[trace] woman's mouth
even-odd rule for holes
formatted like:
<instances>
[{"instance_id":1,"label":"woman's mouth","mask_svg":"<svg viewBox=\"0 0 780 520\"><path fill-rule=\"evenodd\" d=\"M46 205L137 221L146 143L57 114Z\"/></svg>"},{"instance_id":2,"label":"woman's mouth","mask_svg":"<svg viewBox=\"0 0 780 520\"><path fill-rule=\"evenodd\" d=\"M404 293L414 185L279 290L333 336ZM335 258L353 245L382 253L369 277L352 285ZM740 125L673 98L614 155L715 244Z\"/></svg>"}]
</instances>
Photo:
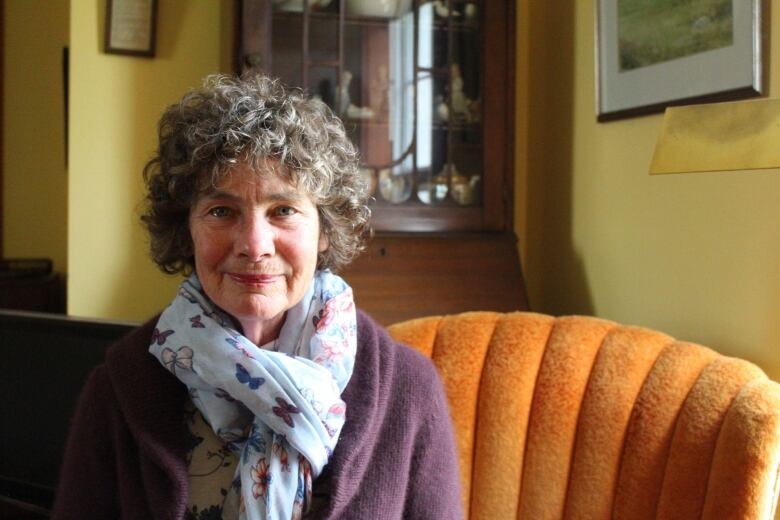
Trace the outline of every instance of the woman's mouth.
<instances>
[{"instance_id":1,"label":"woman's mouth","mask_svg":"<svg viewBox=\"0 0 780 520\"><path fill-rule=\"evenodd\" d=\"M234 282L245 285L258 286L268 285L276 282L281 275L273 274L252 274L232 273L228 273L228 275Z\"/></svg>"}]
</instances>

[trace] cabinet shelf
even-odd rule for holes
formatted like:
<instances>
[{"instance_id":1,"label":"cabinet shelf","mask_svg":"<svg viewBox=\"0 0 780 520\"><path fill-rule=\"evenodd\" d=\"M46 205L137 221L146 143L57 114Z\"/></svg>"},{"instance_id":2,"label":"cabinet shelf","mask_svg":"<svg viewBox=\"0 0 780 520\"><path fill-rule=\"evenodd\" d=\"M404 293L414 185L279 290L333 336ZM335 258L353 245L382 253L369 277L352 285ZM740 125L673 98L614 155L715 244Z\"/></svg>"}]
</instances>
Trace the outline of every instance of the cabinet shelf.
<instances>
[{"instance_id":1,"label":"cabinet shelf","mask_svg":"<svg viewBox=\"0 0 780 520\"><path fill-rule=\"evenodd\" d=\"M479 31L479 25L477 20L453 20L451 27L446 19L442 19L437 16L432 23L426 28L441 31L447 31L451 30L468 32ZM347 25L366 26L386 26L398 18L377 17L367 16L359 16L344 14L344 23ZM309 14L309 20L314 23L321 22L338 23L340 16L338 12L313 10ZM274 21L284 22L285 20L294 21L299 24L305 13L298 11L273 11Z\"/></svg>"},{"instance_id":2,"label":"cabinet shelf","mask_svg":"<svg viewBox=\"0 0 780 520\"><path fill-rule=\"evenodd\" d=\"M378 17L356 16L344 15L344 21L345 25L363 26L387 26L391 20L387 18ZM339 13L316 11L312 11L309 15L309 19L311 23L316 23L320 22L329 23L338 23L340 19ZM303 12L283 11L274 11L273 16L275 22L283 22L288 21L300 23L303 17Z\"/></svg>"},{"instance_id":3,"label":"cabinet shelf","mask_svg":"<svg viewBox=\"0 0 780 520\"><path fill-rule=\"evenodd\" d=\"M453 21L451 26L445 21L436 20L428 27L438 31L447 31L451 30L457 32L479 32L479 27L478 22L474 21Z\"/></svg>"}]
</instances>

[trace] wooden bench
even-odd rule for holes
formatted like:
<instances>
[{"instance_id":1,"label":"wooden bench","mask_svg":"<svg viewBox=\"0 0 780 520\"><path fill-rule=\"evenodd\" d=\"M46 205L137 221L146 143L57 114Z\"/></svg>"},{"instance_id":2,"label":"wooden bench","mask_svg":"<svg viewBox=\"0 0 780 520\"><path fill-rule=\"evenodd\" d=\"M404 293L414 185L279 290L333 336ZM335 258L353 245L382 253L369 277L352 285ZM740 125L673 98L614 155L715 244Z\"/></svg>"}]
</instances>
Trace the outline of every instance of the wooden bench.
<instances>
[{"instance_id":1,"label":"wooden bench","mask_svg":"<svg viewBox=\"0 0 780 520\"><path fill-rule=\"evenodd\" d=\"M0 379L0 417L4 418L0 438L0 516L23 518L36 518L20 513L24 511L46 517L52 506L57 479L72 413L86 377L93 367L102 362L107 347L136 326L134 323L74 318L63 315L4 310L0 310L0 347L2 354L3 375Z\"/></svg>"}]
</instances>

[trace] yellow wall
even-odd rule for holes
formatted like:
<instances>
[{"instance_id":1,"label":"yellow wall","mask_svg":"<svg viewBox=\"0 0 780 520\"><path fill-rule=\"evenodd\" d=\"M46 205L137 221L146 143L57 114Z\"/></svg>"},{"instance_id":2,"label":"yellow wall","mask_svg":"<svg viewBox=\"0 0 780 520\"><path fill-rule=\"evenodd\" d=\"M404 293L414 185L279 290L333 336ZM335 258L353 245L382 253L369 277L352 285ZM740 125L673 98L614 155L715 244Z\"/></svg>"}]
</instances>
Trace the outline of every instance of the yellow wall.
<instances>
[{"instance_id":1,"label":"yellow wall","mask_svg":"<svg viewBox=\"0 0 780 520\"><path fill-rule=\"evenodd\" d=\"M232 3L209 0L163 0L159 2L156 58L150 59L106 54L102 52L103 21L105 16L105 0L71 2L71 98L68 263L68 313L75 315L141 320L165 306L173 295L178 279L160 274L148 258L146 237L138 219L143 187L141 171L156 146L156 124L163 109L180 98L188 89L197 85L206 74L230 68L225 62L231 41L229 36Z\"/></svg>"},{"instance_id":2,"label":"yellow wall","mask_svg":"<svg viewBox=\"0 0 780 520\"><path fill-rule=\"evenodd\" d=\"M598 124L594 115L593 2L531 0L518 3L518 63L516 223L532 307L549 313L585 313L654 328L752 360L780 380L780 176L777 171L649 176L647 171L660 126L661 116L648 116ZM138 206L142 197L141 168L155 146L155 125L161 110L211 71L229 70L231 3L208 0L164 0L160 2L157 57L149 60L101 53L105 0L73 3L70 7L71 60L70 151L68 219L69 310L70 314L141 320L167 303L178 280L160 275L147 258L147 243L138 221ZM59 49L68 38L66 14L56 11L67 2L6 0L6 61L14 75L6 74L4 244L7 254L51 256L64 269L63 221L65 188L60 125ZM780 73L772 69L768 95L780 96ZM780 5L774 5L767 15L780 24ZM770 51L780 52L777 36L769 42ZM39 105L24 105L25 98L35 98ZM43 31L56 37L36 39Z\"/></svg>"},{"instance_id":3,"label":"yellow wall","mask_svg":"<svg viewBox=\"0 0 780 520\"><path fill-rule=\"evenodd\" d=\"M66 228L67 174L65 164L65 134L62 51L68 44L69 33L68 20L69 0L4 0L4 27L3 122L3 252L5 257L44 257L53 259L56 271L66 271Z\"/></svg>"},{"instance_id":4,"label":"yellow wall","mask_svg":"<svg viewBox=\"0 0 780 520\"><path fill-rule=\"evenodd\" d=\"M659 114L597 124L594 113L594 0L553 2L530 0L525 15L520 9L518 60L528 57L527 132L518 132L519 148L528 150L518 163L518 198L516 220L531 304L535 310L552 313L588 313L622 322L660 329L676 337L706 344L724 353L758 362L775 380L780 380L780 173L776 170L745 172L648 176L648 170L661 122ZM768 95L780 96L780 70L772 67ZM768 57L780 55L780 31L772 31ZM780 25L780 5L775 1L767 14L775 28Z\"/></svg>"}]
</instances>

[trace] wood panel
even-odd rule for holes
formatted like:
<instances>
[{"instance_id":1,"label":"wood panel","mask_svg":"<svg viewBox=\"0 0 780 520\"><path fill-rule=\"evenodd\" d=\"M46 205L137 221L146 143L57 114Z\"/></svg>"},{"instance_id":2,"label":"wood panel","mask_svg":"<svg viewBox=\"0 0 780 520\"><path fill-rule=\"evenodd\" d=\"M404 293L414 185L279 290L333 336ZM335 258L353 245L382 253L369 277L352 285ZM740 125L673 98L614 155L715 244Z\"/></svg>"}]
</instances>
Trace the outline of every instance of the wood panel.
<instances>
[{"instance_id":1,"label":"wood panel","mask_svg":"<svg viewBox=\"0 0 780 520\"><path fill-rule=\"evenodd\" d=\"M5 20L5 0L0 0L0 122L4 122L4 97L5 93L3 87L5 83L5 71L4 54L5 48L4 44L5 38L5 32L4 28ZM4 124L0 124L0 258L2 258L4 249L3 247L4 239L3 231L5 218L3 202L4 195L3 194L4 181L3 176L4 153L3 146L3 130Z\"/></svg>"},{"instance_id":2,"label":"wood panel","mask_svg":"<svg viewBox=\"0 0 780 520\"><path fill-rule=\"evenodd\" d=\"M402 235L379 235L373 239L367 251L342 272L342 276L353 286L357 306L371 314L378 321L385 325L408 319L431 315L449 314L477 310L508 311L529 309L514 233L482 234Z\"/></svg>"},{"instance_id":3,"label":"wood panel","mask_svg":"<svg viewBox=\"0 0 780 520\"><path fill-rule=\"evenodd\" d=\"M64 313L66 306L65 278L56 272L42 276L18 277L7 276L0 278L0 309L9 309L55 313Z\"/></svg>"}]
</instances>

